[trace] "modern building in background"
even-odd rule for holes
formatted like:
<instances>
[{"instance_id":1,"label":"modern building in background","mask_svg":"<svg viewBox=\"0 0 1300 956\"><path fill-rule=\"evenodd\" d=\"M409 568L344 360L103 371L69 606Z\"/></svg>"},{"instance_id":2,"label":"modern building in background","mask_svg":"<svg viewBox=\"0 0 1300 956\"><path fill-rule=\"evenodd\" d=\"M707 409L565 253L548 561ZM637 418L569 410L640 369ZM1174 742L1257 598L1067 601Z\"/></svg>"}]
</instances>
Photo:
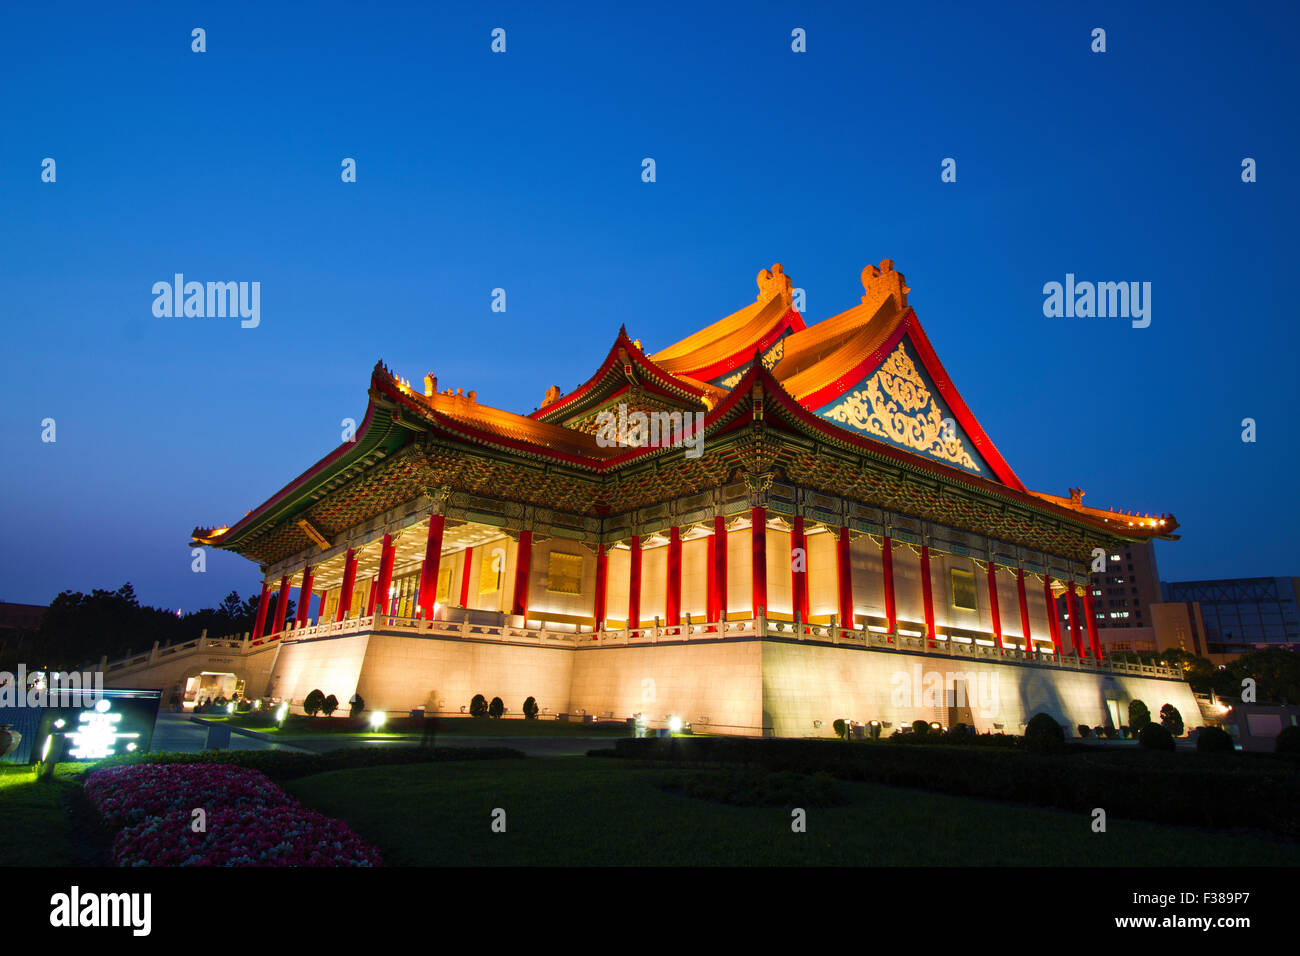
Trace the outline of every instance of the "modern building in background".
<instances>
[{"instance_id":1,"label":"modern building in background","mask_svg":"<svg viewBox=\"0 0 1300 956\"><path fill-rule=\"evenodd\" d=\"M1300 603L1297 599L1299 579L1290 577L1264 577L1165 583L1164 590L1165 601L1196 606L1199 619L1203 624L1206 649L1204 653L1213 659L1220 656L1234 657L1246 652L1273 647L1300 649Z\"/></svg>"},{"instance_id":2,"label":"modern building in background","mask_svg":"<svg viewBox=\"0 0 1300 956\"><path fill-rule=\"evenodd\" d=\"M1133 541L1107 551L1105 571L1090 574L1089 582L1100 643L1108 653L1124 652L1151 653L1164 649L1157 634L1155 609L1163 600L1153 542ZM1068 621L1068 609L1062 606L1063 619Z\"/></svg>"}]
</instances>

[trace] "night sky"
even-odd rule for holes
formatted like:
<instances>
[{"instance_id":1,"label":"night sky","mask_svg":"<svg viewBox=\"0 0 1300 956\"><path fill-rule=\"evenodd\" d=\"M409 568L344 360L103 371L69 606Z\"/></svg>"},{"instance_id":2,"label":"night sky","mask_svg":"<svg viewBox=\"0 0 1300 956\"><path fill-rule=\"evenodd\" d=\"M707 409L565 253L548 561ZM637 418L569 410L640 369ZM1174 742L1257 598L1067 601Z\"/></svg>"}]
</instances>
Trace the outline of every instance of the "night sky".
<instances>
[{"instance_id":1,"label":"night sky","mask_svg":"<svg viewBox=\"0 0 1300 956\"><path fill-rule=\"evenodd\" d=\"M134 584L142 602L191 610L258 587L258 568L237 556L210 552L206 574L191 573L190 529L232 523L339 444L342 418L361 419L376 359L418 385L427 371L497 407L529 413L553 384L567 391L587 379L623 324L651 353L754 301L756 272L778 261L806 295L810 324L857 304L862 266L891 257L912 288L910 300L959 390L1005 458L1030 488L1062 495L1080 485L1090 505L1176 514L1184 540L1156 549L1162 579L1300 574L1294 553L1296 307L1290 292L1297 252L1295 5L1202 3L672 4L513 5L186 3L6 4L0 23L0 287L3 320L0 503L0 600L45 603L61 590ZM151 286L178 273L197 281L260 281L260 326L245 330L235 318L155 318ZM1081 280L1151 282L1151 326L1136 330L1126 318L1045 318L1043 286L1070 273ZM506 29L507 53L490 52L492 28ZM957 160L957 182L939 181L943 158ZM343 158L356 158L357 183L340 181ZM206 29L207 53L191 52L192 28ZM791 52L793 28L806 29L808 53ZM1106 29L1106 53L1091 53L1093 27ZM641 182L644 157L657 161L657 183ZM1258 182L1242 183L1244 157L1256 159ZM1245 417L1257 420L1258 441L1240 440ZM507 312L490 311L496 287L507 290ZM56 182L41 182L43 158L56 160ZM41 441L45 418L56 420L56 442Z\"/></svg>"}]
</instances>

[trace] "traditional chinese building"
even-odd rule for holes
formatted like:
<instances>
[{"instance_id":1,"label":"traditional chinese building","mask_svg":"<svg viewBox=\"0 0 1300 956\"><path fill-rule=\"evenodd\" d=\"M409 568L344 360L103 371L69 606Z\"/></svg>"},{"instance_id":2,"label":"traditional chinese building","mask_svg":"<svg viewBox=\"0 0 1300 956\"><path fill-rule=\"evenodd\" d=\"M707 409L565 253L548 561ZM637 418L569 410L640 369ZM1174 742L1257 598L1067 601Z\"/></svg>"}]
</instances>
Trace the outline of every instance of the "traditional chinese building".
<instances>
[{"instance_id":1,"label":"traditional chinese building","mask_svg":"<svg viewBox=\"0 0 1300 956\"><path fill-rule=\"evenodd\" d=\"M621 329L591 377L567 395L552 387L531 415L494 408L427 375L421 388L378 364L371 377L368 407L356 435L230 527L195 529L192 543L240 553L260 566L264 581L255 631L231 647L249 687L299 703L315 687L344 701L357 691L373 709L461 711L475 693L501 697L513 713L531 695L550 713L685 719L701 731L789 735L828 734L836 717L898 725L920 718L1016 731L1041 709L1070 725L1120 723L1130 697L1197 713L1189 688L1170 672L1109 663L1101 656L1087 575L1096 551L1173 535L1174 517L1104 511L1025 487L980 426L945 371L909 302L904 278L888 260L864 270L861 303L810 327L793 306L791 283L779 264L759 273L756 302L653 354ZM288 598L296 588L298 619L282 629ZM1063 595L1068 625L1052 610Z\"/></svg>"}]
</instances>

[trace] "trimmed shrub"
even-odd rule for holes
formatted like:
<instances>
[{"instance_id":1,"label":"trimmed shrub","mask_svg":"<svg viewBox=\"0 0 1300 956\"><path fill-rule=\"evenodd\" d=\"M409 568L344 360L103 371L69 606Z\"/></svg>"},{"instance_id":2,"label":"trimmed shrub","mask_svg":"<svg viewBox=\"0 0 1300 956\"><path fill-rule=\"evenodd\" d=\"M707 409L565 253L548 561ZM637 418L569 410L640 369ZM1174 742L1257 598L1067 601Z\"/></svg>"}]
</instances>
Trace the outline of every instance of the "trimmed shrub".
<instances>
[{"instance_id":1,"label":"trimmed shrub","mask_svg":"<svg viewBox=\"0 0 1300 956\"><path fill-rule=\"evenodd\" d=\"M760 768L725 768L720 770L700 771L672 774L665 778L661 785L662 789L681 792L688 796L736 806L830 807L843 803L842 787L830 774L822 772L809 775L800 773L764 770Z\"/></svg>"},{"instance_id":2,"label":"trimmed shrub","mask_svg":"<svg viewBox=\"0 0 1300 956\"><path fill-rule=\"evenodd\" d=\"M1276 737L1275 752L1279 754L1300 755L1300 726L1291 725L1283 729Z\"/></svg>"},{"instance_id":3,"label":"trimmed shrub","mask_svg":"<svg viewBox=\"0 0 1300 956\"><path fill-rule=\"evenodd\" d=\"M1171 704L1167 703L1160 708L1160 723L1175 737L1183 736L1184 722L1178 709Z\"/></svg>"},{"instance_id":4,"label":"trimmed shrub","mask_svg":"<svg viewBox=\"0 0 1300 956\"><path fill-rule=\"evenodd\" d=\"M1081 724L1077 726L1078 736L1085 739L1092 737L1092 730L1086 724Z\"/></svg>"},{"instance_id":5,"label":"trimmed shrub","mask_svg":"<svg viewBox=\"0 0 1300 956\"><path fill-rule=\"evenodd\" d=\"M1142 747L1150 750L1175 751L1175 741L1169 730L1161 724L1149 723L1139 732L1139 742Z\"/></svg>"},{"instance_id":6,"label":"trimmed shrub","mask_svg":"<svg viewBox=\"0 0 1300 956\"><path fill-rule=\"evenodd\" d=\"M1042 754L1059 752L1064 749L1064 730L1056 720L1046 713L1040 713L1033 716L1027 724L1024 735L1025 748L1032 753Z\"/></svg>"},{"instance_id":7,"label":"trimmed shrub","mask_svg":"<svg viewBox=\"0 0 1300 956\"><path fill-rule=\"evenodd\" d=\"M500 697L494 697L489 705L488 716L495 719L500 718L504 712L504 703Z\"/></svg>"},{"instance_id":8,"label":"trimmed shrub","mask_svg":"<svg viewBox=\"0 0 1300 956\"><path fill-rule=\"evenodd\" d=\"M929 722L920 719L913 721L912 726L913 732L918 735L924 735L929 733L930 729Z\"/></svg>"},{"instance_id":9,"label":"trimmed shrub","mask_svg":"<svg viewBox=\"0 0 1300 956\"><path fill-rule=\"evenodd\" d=\"M539 708L534 697L530 696L524 701L522 710L525 718L531 720L536 719L539 713Z\"/></svg>"},{"instance_id":10,"label":"trimmed shrub","mask_svg":"<svg viewBox=\"0 0 1300 956\"><path fill-rule=\"evenodd\" d=\"M481 694L476 694L473 698L470 704L470 714L474 717L486 717L488 713L488 703L485 697Z\"/></svg>"},{"instance_id":11,"label":"trimmed shrub","mask_svg":"<svg viewBox=\"0 0 1300 956\"><path fill-rule=\"evenodd\" d=\"M339 703L336 695L330 694L322 701L321 711L326 717L330 717L338 709Z\"/></svg>"},{"instance_id":12,"label":"trimmed shrub","mask_svg":"<svg viewBox=\"0 0 1300 956\"><path fill-rule=\"evenodd\" d=\"M349 715L354 718L361 716L365 708L365 704L364 699L359 694L355 694L353 699L350 704Z\"/></svg>"},{"instance_id":13,"label":"trimmed shrub","mask_svg":"<svg viewBox=\"0 0 1300 956\"><path fill-rule=\"evenodd\" d=\"M1218 727L1212 726L1204 726L1199 729L1197 736L1196 749L1200 752L1223 752L1230 753L1235 750L1233 738L1230 734Z\"/></svg>"},{"instance_id":14,"label":"trimmed shrub","mask_svg":"<svg viewBox=\"0 0 1300 956\"><path fill-rule=\"evenodd\" d=\"M505 747L445 747L431 748L405 747L379 748L358 746L341 748L318 753L242 750L206 751L195 753L165 752L122 754L96 762L95 769L149 764L154 765L214 764L258 770L274 781L280 782L330 771L415 763L502 759L524 759L525 753Z\"/></svg>"},{"instance_id":15,"label":"trimmed shrub","mask_svg":"<svg viewBox=\"0 0 1300 956\"><path fill-rule=\"evenodd\" d=\"M1134 698L1128 706L1129 725L1135 735L1140 734L1141 730L1151 722L1149 710L1143 701Z\"/></svg>"},{"instance_id":16,"label":"trimmed shrub","mask_svg":"<svg viewBox=\"0 0 1300 956\"><path fill-rule=\"evenodd\" d=\"M318 689L313 689L307 696L304 701L303 706L304 712L311 717L315 717L321 710L325 701L325 695Z\"/></svg>"},{"instance_id":17,"label":"trimmed shrub","mask_svg":"<svg viewBox=\"0 0 1300 956\"><path fill-rule=\"evenodd\" d=\"M1119 734L1122 739L1128 739L1132 736L1131 728L1127 725L1122 725L1119 729Z\"/></svg>"}]
</instances>

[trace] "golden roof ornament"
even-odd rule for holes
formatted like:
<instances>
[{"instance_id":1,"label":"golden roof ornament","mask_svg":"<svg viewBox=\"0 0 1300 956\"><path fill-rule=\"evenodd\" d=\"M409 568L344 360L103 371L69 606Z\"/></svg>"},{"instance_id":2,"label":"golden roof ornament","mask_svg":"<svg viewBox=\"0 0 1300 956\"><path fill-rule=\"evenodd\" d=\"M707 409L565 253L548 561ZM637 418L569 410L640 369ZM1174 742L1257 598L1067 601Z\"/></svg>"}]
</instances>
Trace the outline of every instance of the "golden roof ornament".
<instances>
[{"instance_id":1,"label":"golden roof ornament","mask_svg":"<svg viewBox=\"0 0 1300 956\"><path fill-rule=\"evenodd\" d=\"M793 289L791 279L784 273L782 264L776 263L769 269L763 269L757 275L756 279L759 290L757 301L777 295L789 298Z\"/></svg>"},{"instance_id":2,"label":"golden roof ornament","mask_svg":"<svg viewBox=\"0 0 1300 956\"><path fill-rule=\"evenodd\" d=\"M863 305L872 306L879 306L891 295L895 297L899 309L907 307L907 294L911 289L906 286L903 274L894 270L894 265L892 259L883 259L879 267L869 264L863 270L861 277L865 294L861 300Z\"/></svg>"}]
</instances>

